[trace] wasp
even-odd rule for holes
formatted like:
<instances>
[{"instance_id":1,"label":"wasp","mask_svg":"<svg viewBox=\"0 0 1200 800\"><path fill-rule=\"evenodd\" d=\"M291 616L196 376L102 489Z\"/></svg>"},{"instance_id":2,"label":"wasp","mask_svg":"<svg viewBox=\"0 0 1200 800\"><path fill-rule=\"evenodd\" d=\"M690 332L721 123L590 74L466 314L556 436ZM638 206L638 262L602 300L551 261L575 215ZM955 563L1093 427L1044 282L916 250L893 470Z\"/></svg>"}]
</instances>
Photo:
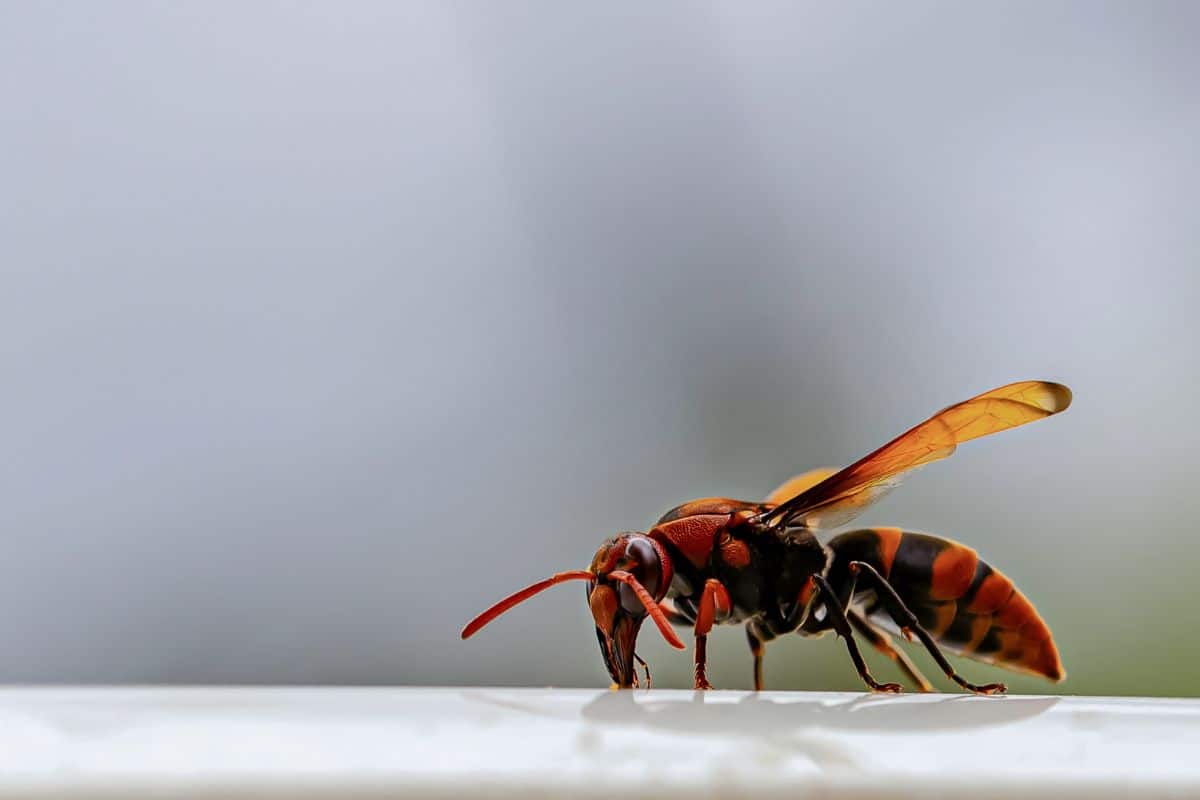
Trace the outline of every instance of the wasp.
<instances>
[{"instance_id":1,"label":"wasp","mask_svg":"<svg viewBox=\"0 0 1200 800\"><path fill-rule=\"evenodd\" d=\"M1033 605L1011 580L967 546L945 538L886 526L844 532L823 544L817 535L844 526L916 469L953 454L958 444L1057 414L1069 406L1073 395L1065 385L1041 381L1024 381L1003 386L948 407L843 469L812 469L785 482L760 502L713 497L689 501L666 512L648 532L623 532L601 544L587 570L561 572L508 596L474 618L460 633L464 640L510 608L554 585L570 581L587 581L587 598L605 666L618 688L638 686L634 660L646 666L634 649L641 625L648 616L671 646L685 649L672 626L692 629L694 636L694 689L711 689L706 672L706 639L715 624L744 624L752 657L755 690L762 690L764 646L783 634L819 636L831 631L842 639L859 676L873 692L901 692L901 684L877 682L868 669L855 638L856 634L889 658L923 692L933 688L891 635L919 641L947 677L966 690L981 694L1004 693L1004 683L973 684L959 675L942 651L1060 682L1066 676L1050 630Z\"/></svg>"}]
</instances>

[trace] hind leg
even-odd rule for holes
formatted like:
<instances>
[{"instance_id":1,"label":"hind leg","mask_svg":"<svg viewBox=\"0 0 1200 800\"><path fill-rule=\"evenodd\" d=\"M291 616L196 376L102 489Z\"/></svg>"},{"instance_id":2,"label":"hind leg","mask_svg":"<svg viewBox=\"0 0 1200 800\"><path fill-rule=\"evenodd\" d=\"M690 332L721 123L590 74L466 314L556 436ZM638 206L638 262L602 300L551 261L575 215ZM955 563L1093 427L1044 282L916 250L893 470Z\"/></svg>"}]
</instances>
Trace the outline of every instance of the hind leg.
<instances>
[{"instance_id":1,"label":"hind leg","mask_svg":"<svg viewBox=\"0 0 1200 800\"><path fill-rule=\"evenodd\" d=\"M905 651L896 648L891 639L886 633L875 626L857 610L851 609L846 613L850 623L855 630L866 638L875 649L893 660L921 692L932 692L934 688L911 660Z\"/></svg>"},{"instance_id":2,"label":"hind leg","mask_svg":"<svg viewBox=\"0 0 1200 800\"><path fill-rule=\"evenodd\" d=\"M766 643L777 637L770 631L755 620L751 620L744 625L748 642L753 658L754 691L762 691L764 687L763 676L763 660Z\"/></svg>"},{"instance_id":3,"label":"hind leg","mask_svg":"<svg viewBox=\"0 0 1200 800\"><path fill-rule=\"evenodd\" d=\"M864 577L876 591L879 602L903 633L910 631L917 636L930 654L950 679L963 688L978 694L998 694L1006 692L1006 686L1001 683L978 685L968 682L958 674L944 656L934 640L888 582L871 565L861 561L852 561L848 566L852 578L850 592L852 596L858 576Z\"/></svg>"}]
</instances>

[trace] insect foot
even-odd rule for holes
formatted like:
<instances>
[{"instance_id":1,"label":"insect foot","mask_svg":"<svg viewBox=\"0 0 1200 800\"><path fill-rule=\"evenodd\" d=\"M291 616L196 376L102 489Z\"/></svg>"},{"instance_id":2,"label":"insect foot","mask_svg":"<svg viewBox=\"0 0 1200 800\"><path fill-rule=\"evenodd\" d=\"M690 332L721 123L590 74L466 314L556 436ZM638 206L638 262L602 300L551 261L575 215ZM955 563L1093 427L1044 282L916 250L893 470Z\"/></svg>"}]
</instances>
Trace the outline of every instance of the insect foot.
<instances>
[{"instance_id":1,"label":"insect foot","mask_svg":"<svg viewBox=\"0 0 1200 800\"><path fill-rule=\"evenodd\" d=\"M1001 683L993 683L980 686L971 687L972 691L978 694L985 695L995 695L1007 693L1007 688L1005 684Z\"/></svg>"}]
</instances>

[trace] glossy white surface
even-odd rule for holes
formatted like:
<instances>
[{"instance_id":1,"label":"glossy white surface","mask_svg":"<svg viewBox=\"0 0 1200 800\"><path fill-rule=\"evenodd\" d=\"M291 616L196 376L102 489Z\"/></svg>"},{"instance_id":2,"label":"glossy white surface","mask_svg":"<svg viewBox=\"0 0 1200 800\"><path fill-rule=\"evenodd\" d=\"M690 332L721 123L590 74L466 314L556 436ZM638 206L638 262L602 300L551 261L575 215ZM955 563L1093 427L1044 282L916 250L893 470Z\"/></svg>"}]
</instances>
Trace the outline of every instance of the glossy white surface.
<instances>
[{"instance_id":1,"label":"glossy white surface","mask_svg":"<svg viewBox=\"0 0 1200 800\"><path fill-rule=\"evenodd\" d=\"M8 689L0 691L0 797L485 797L571 794L580 797L972 797L1200 797L1200 700L1012 697L990 698L938 695L890 697L845 694L572 690L456 688L318 688L94 689Z\"/></svg>"}]
</instances>

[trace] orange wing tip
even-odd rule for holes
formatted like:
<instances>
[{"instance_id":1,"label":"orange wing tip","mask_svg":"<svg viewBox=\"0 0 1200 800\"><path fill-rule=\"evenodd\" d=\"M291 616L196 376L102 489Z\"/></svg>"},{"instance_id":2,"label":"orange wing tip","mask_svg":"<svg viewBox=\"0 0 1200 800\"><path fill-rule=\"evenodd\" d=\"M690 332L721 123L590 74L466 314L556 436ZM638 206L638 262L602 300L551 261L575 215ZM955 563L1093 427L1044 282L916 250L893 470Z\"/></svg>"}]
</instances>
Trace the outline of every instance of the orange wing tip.
<instances>
[{"instance_id":1,"label":"orange wing tip","mask_svg":"<svg viewBox=\"0 0 1200 800\"><path fill-rule=\"evenodd\" d=\"M1050 415L1063 411L1070 406L1073 396L1071 390L1063 384L1048 381L1030 380L1008 384L989 391L968 400L964 404L987 399L1002 399L1038 408Z\"/></svg>"}]
</instances>

